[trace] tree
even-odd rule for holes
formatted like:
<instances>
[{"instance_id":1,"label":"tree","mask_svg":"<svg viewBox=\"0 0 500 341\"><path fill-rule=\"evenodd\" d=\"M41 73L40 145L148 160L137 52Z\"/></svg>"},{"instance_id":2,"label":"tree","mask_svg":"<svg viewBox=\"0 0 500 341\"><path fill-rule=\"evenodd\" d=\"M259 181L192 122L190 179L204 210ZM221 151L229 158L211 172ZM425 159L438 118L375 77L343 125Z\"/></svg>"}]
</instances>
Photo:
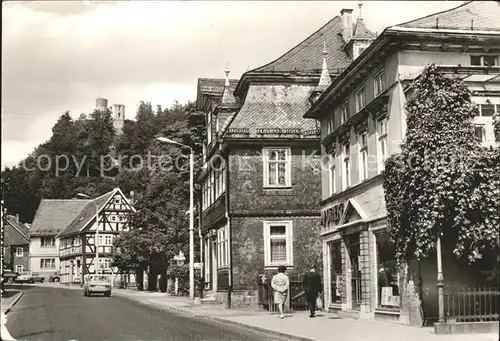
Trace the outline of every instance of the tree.
<instances>
[{"instance_id":1,"label":"tree","mask_svg":"<svg viewBox=\"0 0 500 341\"><path fill-rule=\"evenodd\" d=\"M435 247L438 233L442 233L443 239L454 245L454 252L458 257L465 253L471 261L478 257L481 251L486 245L484 237L488 235L487 242L493 240L495 235L490 220L497 221L498 209L493 200L482 202L488 194L498 199L498 191L484 182L492 178L494 161L484 154L475 156L480 149L480 143L474 134L473 118L476 110L470 99L470 92L462 80L446 78L435 65L430 65L413 84L414 92L407 103L407 127L406 140L402 147L401 154L392 156L387 160L384 175L384 191L391 238L395 245L397 259L401 265L413 257L419 260L428 256ZM483 170L482 174L473 172L473 163L479 163ZM477 212L489 214L483 219L477 216ZM491 211L497 209L496 213Z\"/></svg>"}]
</instances>

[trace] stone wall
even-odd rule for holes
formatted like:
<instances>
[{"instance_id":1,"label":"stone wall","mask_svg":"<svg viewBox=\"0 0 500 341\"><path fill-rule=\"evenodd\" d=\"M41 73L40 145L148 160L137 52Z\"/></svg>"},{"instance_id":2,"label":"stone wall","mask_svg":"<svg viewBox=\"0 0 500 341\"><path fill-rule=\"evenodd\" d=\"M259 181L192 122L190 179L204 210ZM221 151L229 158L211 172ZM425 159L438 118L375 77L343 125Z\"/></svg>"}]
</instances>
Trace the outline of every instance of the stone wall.
<instances>
[{"instance_id":1,"label":"stone wall","mask_svg":"<svg viewBox=\"0 0 500 341\"><path fill-rule=\"evenodd\" d=\"M262 146L257 145L231 150L229 157L229 174L230 214L239 213L248 213L261 214L272 211L288 211L292 215L294 211L313 210L319 215L321 196L321 182L319 145L318 149L311 147L291 147L292 158L291 177L291 188L273 189L264 188Z\"/></svg>"},{"instance_id":2,"label":"stone wall","mask_svg":"<svg viewBox=\"0 0 500 341\"><path fill-rule=\"evenodd\" d=\"M322 250L320 241L318 237L320 229L320 221L319 217L279 217L275 218L263 217L243 217L231 219L233 259L233 290L257 290L257 279L259 275L267 272L270 275L276 273L276 269L266 269L264 262L264 246L263 221L275 219L284 220L291 220L293 231L293 258L294 262L293 267L289 267L287 271L290 273L296 273L300 274L305 272L311 264L318 264L321 268L321 257ZM319 269L320 273L323 269Z\"/></svg>"}]
</instances>

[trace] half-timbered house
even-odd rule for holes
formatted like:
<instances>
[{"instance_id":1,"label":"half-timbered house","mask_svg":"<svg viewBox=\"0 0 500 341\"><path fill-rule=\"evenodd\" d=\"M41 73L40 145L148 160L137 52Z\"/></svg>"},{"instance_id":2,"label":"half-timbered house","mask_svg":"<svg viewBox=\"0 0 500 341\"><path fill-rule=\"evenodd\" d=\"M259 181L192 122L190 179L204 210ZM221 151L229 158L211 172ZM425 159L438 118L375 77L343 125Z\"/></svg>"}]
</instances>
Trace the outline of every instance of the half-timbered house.
<instances>
[{"instance_id":1,"label":"half-timbered house","mask_svg":"<svg viewBox=\"0 0 500 341\"><path fill-rule=\"evenodd\" d=\"M60 277L61 283L77 283L82 282L86 275L95 274L97 269L96 262L96 231L98 231L97 245L98 249L98 268L100 274L109 275L116 274L116 269L111 268L111 256L114 238L122 232L130 230L129 219L130 212L136 212L131 202L119 188L115 189L93 200L87 200L87 204L83 208L57 237L59 241Z\"/></svg>"}]
</instances>

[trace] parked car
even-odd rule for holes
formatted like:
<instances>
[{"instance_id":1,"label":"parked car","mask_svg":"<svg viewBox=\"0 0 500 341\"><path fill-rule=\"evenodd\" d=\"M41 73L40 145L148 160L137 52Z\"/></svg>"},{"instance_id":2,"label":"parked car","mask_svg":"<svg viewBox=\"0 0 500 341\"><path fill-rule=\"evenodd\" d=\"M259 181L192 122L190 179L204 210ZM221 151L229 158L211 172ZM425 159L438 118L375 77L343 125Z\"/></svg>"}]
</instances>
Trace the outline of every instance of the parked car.
<instances>
[{"instance_id":1,"label":"parked car","mask_svg":"<svg viewBox=\"0 0 500 341\"><path fill-rule=\"evenodd\" d=\"M31 273L28 273L22 274L15 279L15 282L18 283L33 283L38 282L43 283L45 279L44 277L39 275L39 273L35 272Z\"/></svg>"},{"instance_id":2,"label":"parked car","mask_svg":"<svg viewBox=\"0 0 500 341\"><path fill-rule=\"evenodd\" d=\"M89 296L96 293L103 294L107 297L111 297L111 282L107 276L99 275L91 275L86 278L84 285L84 296Z\"/></svg>"},{"instance_id":3,"label":"parked car","mask_svg":"<svg viewBox=\"0 0 500 341\"><path fill-rule=\"evenodd\" d=\"M15 280L20 274L11 270L5 269L4 269L1 278L2 276L2 279L0 285L0 290L3 294L4 290L4 284L8 282L10 280L11 282Z\"/></svg>"},{"instance_id":4,"label":"parked car","mask_svg":"<svg viewBox=\"0 0 500 341\"><path fill-rule=\"evenodd\" d=\"M20 275L20 273L7 269L6 268L3 272L2 276L3 280L2 283L4 283L10 280L13 281Z\"/></svg>"},{"instance_id":5,"label":"parked car","mask_svg":"<svg viewBox=\"0 0 500 341\"><path fill-rule=\"evenodd\" d=\"M58 272L56 272L50 276L48 281L51 282L60 282L60 278Z\"/></svg>"}]
</instances>

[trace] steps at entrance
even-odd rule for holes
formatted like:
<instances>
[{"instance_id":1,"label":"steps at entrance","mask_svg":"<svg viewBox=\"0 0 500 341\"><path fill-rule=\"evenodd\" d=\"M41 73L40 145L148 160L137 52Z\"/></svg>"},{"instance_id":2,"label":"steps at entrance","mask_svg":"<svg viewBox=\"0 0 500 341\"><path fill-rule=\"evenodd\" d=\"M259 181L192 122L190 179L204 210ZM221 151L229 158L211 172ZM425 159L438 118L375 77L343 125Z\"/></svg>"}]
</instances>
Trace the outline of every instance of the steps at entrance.
<instances>
[{"instance_id":1,"label":"steps at entrance","mask_svg":"<svg viewBox=\"0 0 500 341\"><path fill-rule=\"evenodd\" d=\"M200 300L201 304L218 304L218 302L216 300L214 295L208 295L201 299Z\"/></svg>"}]
</instances>

